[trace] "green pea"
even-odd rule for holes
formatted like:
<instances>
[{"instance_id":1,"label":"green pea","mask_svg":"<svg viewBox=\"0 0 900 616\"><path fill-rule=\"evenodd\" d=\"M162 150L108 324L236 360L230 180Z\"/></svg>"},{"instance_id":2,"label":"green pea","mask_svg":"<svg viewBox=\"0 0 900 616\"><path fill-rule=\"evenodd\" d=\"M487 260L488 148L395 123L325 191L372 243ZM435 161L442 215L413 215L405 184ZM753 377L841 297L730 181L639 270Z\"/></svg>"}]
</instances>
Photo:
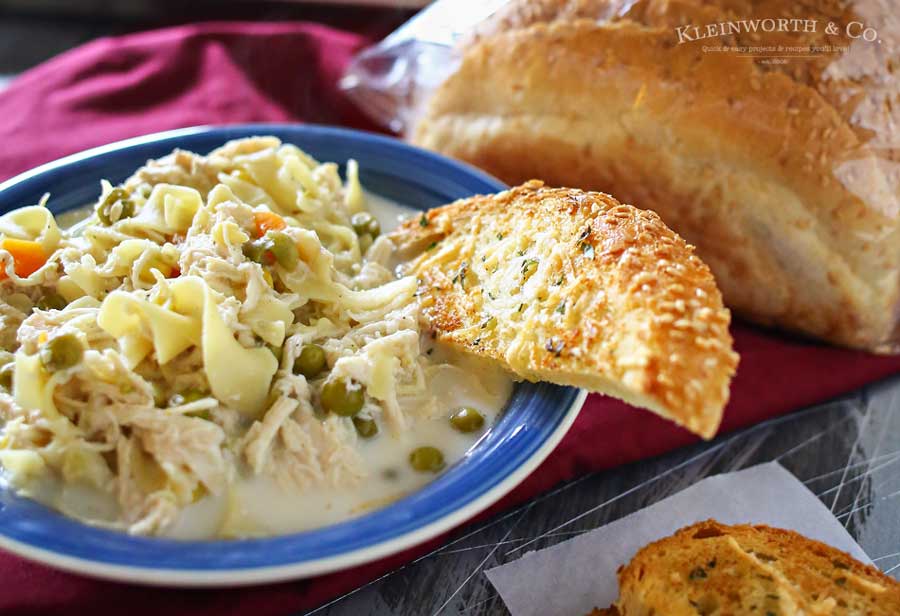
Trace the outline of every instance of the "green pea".
<instances>
[{"instance_id":1,"label":"green pea","mask_svg":"<svg viewBox=\"0 0 900 616\"><path fill-rule=\"evenodd\" d=\"M178 406L190 403L207 397L207 393L199 389L192 388L173 395L169 400L169 406Z\"/></svg>"},{"instance_id":2,"label":"green pea","mask_svg":"<svg viewBox=\"0 0 900 616\"><path fill-rule=\"evenodd\" d=\"M522 266L522 273L525 280L529 279L533 274L537 272L538 268L538 261L534 259L527 259Z\"/></svg>"},{"instance_id":3,"label":"green pea","mask_svg":"<svg viewBox=\"0 0 900 616\"><path fill-rule=\"evenodd\" d=\"M8 392L12 392L13 386L14 363L11 362L0 368L0 388L4 389Z\"/></svg>"},{"instance_id":4,"label":"green pea","mask_svg":"<svg viewBox=\"0 0 900 616\"><path fill-rule=\"evenodd\" d=\"M321 393L321 403L323 410L340 416L349 417L356 415L363 407L365 395L363 387L344 378L331 379L324 384Z\"/></svg>"},{"instance_id":5,"label":"green pea","mask_svg":"<svg viewBox=\"0 0 900 616\"><path fill-rule=\"evenodd\" d=\"M209 396L208 392L198 389L192 388L178 394L173 395L169 400L169 406L178 406L191 403ZM209 409L202 410L186 413L192 417L196 417L208 421L212 421L211 413Z\"/></svg>"},{"instance_id":6,"label":"green pea","mask_svg":"<svg viewBox=\"0 0 900 616\"><path fill-rule=\"evenodd\" d=\"M184 397L180 394L176 393L169 397L167 404L168 406L173 407L179 406L185 403Z\"/></svg>"},{"instance_id":7,"label":"green pea","mask_svg":"<svg viewBox=\"0 0 900 616\"><path fill-rule=\"evenodd\" d=\"M425 446L414 449L410 454L409 459L410 464L414 470L421 472L430 472L435 473L443 469L445 466L444 456L440 450L434 447L428 446Z\"/></svg>"},{"instance_id":8,"label":"green pea","mask_svg":"<svg viewBox=\"0 0 900 616\"><path fill-rule=\"evenodd\" d=\"M328 412L320 406L314 406L313 409L313 414L317 419L321 420L325 420L328 416Z\"/></svg>"},{"instance_id":9,"label":"green pea","mask_svg":"<svg viewBox=\"0 0 900 616\"><path fill-rule=\"evenodd\" d=\"M67 303L65 299L61 295L51 292L39 298L35 304L36 307L41 310L61 310L66 307Z\"/></svg>"},{"instance_id":10,"label":"green pea","mask_svg":"<svg viewBox=\"0 0 900 616\"><path fill-rule=\"evenodd\" d=\"M377 423L374 419L364 418L355 415L352 419L354 426L359 436L363 438L371 438L377 434L379 430Z\"/></svg>"},{"instance_id":11,"label":"green pea","mask_svg":"<svg viewBox=\"0 0 900 616\"><path fill-rule=\"evenodd\" d=\"M379 221L371 214L367 212L360 212L355 214L351 218L351 225L358 236L368 235L373 239L380 235L381 230Z\"/></svg>"},{"instance_id":12,"label":"green pea","mask_svg":"<svg viewBox=\"0 0 900 616\"><path fill-rule=\"evenodd\" d=\"M80 362L82 358L84 350L80 341L75 334L63 334L50 339L40 350L39 355L41 362L48 371L53 372L63 370L74 366Z\"/></svg>"},{"instance_id":13,"label":"green pea","mask_svg":"<svg viewBox=\"0 0 900 616\"><path fill-rule=\"evenodd\" d=\"M153 391L154 403L157 407L164 407L167 402L167 398L165 390L163 386L159 383L153 382L151 385Z\"/></svg>"},{"instance_id":14,"label":"green pea","mask_svg":"<svg viewBox=\"0 0 900 616\"><path fill-rule=\"evenodd\" d=\"M296 268L299 261L299 253L296 245L289 235L282 232L272 231L267 234L267 246L274 256L280 266L290 271Z\"/></svg>"},{"instance_id":15,"label":"green pea","mask_svg":"<svg viewBox=\"0 0 900 616\"><path fill-rule=\"evenodd\" d=\"M294 374L302 374L308 379L316 376L322 372L326 366L326 358L324 349L320 346L315 344L306 344L301 349L300 353L295 360L293 366L293 370Z\"/></svg>"},{"instance_id":16,"label":"green pea","mask_svg":"<svg viewBox=\"0 0 900 616\"><path fill-rule=\"evenodd\" d=\"M464 433L469 433L477 431L483 428L485 422L485 418L480 412L473 408L469 407L460 407L453 412L450 416L450 421L453 427L457 430Z\"/></svg>"},{"instance_id":17,"label":"green pea","mask_svg":"<svg viewBox=\"0 0 900 616\"><path fill-rule=\"evenodd\" d=\"M265 240L252 240L243 244L242 251L245 257L256 263L264 263L266 250L265 244Z\"/></svg>"},{"instance_id":18,"label":"green pea","mask_svg":"<svg viewBox=\"0 0 900 616\"><path fill-rule=\"evenodd\" d=\"M134 202L129 197L129 193L119 186L112 189L97 207L97 214L100 222L106 226L109 226L120 220L134 216L135 210ZM113 214L113 206L119 202L121 210L118 214Z\"/></svg>"}]
</instances>

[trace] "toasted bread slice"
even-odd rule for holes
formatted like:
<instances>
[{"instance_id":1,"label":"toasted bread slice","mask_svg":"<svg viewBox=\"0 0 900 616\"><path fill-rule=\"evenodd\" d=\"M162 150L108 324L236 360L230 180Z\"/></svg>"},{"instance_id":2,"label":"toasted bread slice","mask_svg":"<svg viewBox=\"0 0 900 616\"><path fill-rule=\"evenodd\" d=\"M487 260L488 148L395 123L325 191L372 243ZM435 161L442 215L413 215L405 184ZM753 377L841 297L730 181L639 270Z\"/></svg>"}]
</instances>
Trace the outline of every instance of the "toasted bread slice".
<instances>
[{"instance_id":1,"label":"toasted bread slice","mask_svg":"<svg viewBox=\"0 0 900 616\"><path fill-rule=\"evenodd\" d=\"M619 573L620 596L616 606L621 616L643 616L656 613L671 616L693 616L708 614L748 614L791 616L822 614L857 616L900 615L900 584L873 567L864 565L844 552L791 531L762 526L728 526L709 520L682 529L673 535L644 547Z\"/></svg>"},{"instance_id":2,"label":"toasted bread slice","mask_svg":"<svg viewBox=\"0 0 900 616\"><path fill-rule=\"evenodd\" d=\"M438 340L500 362L521 378L576 386L610 395L651 410L708 439L717 431L737 362L728 328L730 319L709 269L693 253L693 249L666 226L655 213L624 205L605 194L547 187L537 180L495 195L477 196L437 208L403 224L392 236L402 258L408 259L403 269L418 276L425 316Z\"/></svg>"}]
</instances>

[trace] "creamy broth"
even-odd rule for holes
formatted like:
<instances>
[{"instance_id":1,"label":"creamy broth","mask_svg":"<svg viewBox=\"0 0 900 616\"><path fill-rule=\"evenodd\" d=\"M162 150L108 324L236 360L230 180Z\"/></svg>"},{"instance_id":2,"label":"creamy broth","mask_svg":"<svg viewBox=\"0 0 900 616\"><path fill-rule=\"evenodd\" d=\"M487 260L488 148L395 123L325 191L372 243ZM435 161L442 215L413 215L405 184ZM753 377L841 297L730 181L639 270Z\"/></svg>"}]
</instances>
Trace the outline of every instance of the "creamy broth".
<instances>
[{"instance_id":1,"label":"creamy broth","mask_svg":"<svg viewBox=\"0 0 900 616\"><path fill-rule=\"evenodd\" d=\"M57 223L61 228L76 232L79 224L88 219L93 212L95 206L91 205L85 205L55 215Z\"/></svg>"},{"instance_id":2,"label":"creamy broth","mask_svg":"<svg viewBox=\"0 0 900 616\"><path fill-rule=\"evenodd\" d=\"M357 449L369 474L356 485L335 487L315 486L296 491L285 490L269 476L253 475L242 464L225 492L214 496L209 494L182 509L174 522L162 535L180 539L228 538L285 534L337 523L385 506L421 488L437 476L433 473L415 471L409 463L410 453L419 446L433 446L442 450L447 469L461 459L477 444L502 411L512 391L512 381L505 372L481 359L460 354L433 342L427 334L422 334L419 348L439 364L430 373L427 384L436 404L426 416L410 412L411 426L399 434L383 428L373 439L359 439ZM50 476L21 487L20 492L72 516L101 525L112 524L120 514L113 496L77 484L65 483ZM368 210L376 216L384 231L393 230L403 218L418 215L418 211L366 193ZM479 410L485 417L484 428L474 433L462 433L454 429L448 419L453 410L467 405ZM64 213L57 218L60 225L74 229L92 213L92 207L86 207Z\"/></svg>"},{"instance_id":3,"label":"creamy broth","mask_svg":"<svg viewBox=\"0 0 900 616\"><path fill-rule=\"evenodd\" d=\"M463 369L445 369L430 384L440 403L433 418L419 419L407 432L394 436L385 431L372 439L360 441L359 450L370 472L357 487L313 488L294 493L284 491L269 478L257 476L236 481L230 494L214 498L208 497L184 509L168 536L183 539L204 538L219 534L225 537L261 536L297 532L340 522L385 506L421 488L435 478L435 474L418 472L411 468L408 459L410 452L419 446L437 446L443 453L448 467L462 459L499 415L511 393L512 382L505 374L483 362L455 356L444 348L434 351ZM450 412L460 406L471 406L482 411L485 417L485 430L474 434L463 434L453 429L448 419Z\"/></svg>"}]
</instances>

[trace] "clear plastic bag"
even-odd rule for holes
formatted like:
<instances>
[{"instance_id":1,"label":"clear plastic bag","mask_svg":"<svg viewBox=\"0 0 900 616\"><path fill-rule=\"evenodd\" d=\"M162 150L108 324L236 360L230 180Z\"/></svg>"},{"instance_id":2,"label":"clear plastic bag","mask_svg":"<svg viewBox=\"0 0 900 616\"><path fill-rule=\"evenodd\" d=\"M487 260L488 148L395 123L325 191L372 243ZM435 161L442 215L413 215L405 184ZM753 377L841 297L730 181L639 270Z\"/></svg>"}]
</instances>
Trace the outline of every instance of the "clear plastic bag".
<instances>
[{"instance_id":1,"label":"clear plastic bag","mask_svg":"<svg viewBox=\"0 0 900 616\"><path fill-rule=\"evenodd\" d=\"M537 177L549 183L609 192L622 201L653 210L692 244L714 272L729 306L744 317L846 346L884 352L900 352L900 17L894 0L816 0L801 4L782 0L487 0L481 2L439 0L384 41L361 53L343 80L349 94L377 120L416 143L479 166L510 184Z\"/></svg>"},{"instance_id":2,"label":"clear plastic bag","mask_svg":"<svg viewBox=\"0 0 900 616\"><path fill-rule=\"evenodd\" d=\"M362 51L352 61L340 85L360 107L382 125L397 133L403 133L413 125L416 113L429 96L457 67L460 58L458 43L469 35L479 23L489 18L509 0L437 0L379 43Z\"/></svg>"}]
</instances>

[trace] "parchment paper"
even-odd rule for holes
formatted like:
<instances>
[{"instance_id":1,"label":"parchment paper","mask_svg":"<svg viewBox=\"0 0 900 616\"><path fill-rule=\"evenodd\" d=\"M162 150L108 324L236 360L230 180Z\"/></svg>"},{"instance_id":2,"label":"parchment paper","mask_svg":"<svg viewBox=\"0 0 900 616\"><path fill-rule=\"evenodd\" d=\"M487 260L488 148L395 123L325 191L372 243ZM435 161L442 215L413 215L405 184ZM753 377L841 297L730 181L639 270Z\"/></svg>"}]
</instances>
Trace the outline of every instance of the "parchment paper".
<instances>
[{"instance_id":1,"label":"parchment paper","mask_svg":"<svg viewBox=\"0 0 900 616\"><path fill-rule=\"evenodd\" d=\"M727 524L754 523L795 530L806 536L834 546L867 563L872 562L842 525L812 492L776 461L735 472L710 477L670 497L607 525L546 549L528 553L516 561L488 570L486 574L514 616L544 616L550 614L561 616L581 616L595 607L608 607L618 596L616 569L631 559L636 552L646 544L669 535L687 525L711 518Z\"/></svg>"}]
</instances>

